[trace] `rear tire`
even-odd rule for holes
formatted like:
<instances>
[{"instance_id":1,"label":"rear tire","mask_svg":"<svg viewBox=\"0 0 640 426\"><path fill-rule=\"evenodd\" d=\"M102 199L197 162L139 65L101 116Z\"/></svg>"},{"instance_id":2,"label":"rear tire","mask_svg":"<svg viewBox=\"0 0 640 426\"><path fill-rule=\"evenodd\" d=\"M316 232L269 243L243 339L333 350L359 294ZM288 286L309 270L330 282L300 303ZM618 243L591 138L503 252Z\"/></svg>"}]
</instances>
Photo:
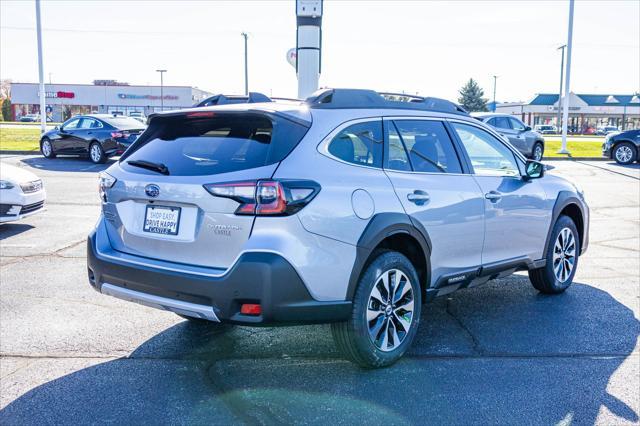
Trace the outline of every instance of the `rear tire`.
<instances>
[{"instance_id":1,"label":"rear tire","mask_svg":"<svg viewBox=\"0 0 640 426\"><path fill-rule=\"evenodd\" d=\"M636 161L638 154L636 148L632 143L626 142L621 142L614 147L612 158L619 164L623 165L627 165L631 164Z\"/></svg>"},{"instance_id":2,"label":"rear tire","mask_svg":"<svg viewBox=\"0 0 640 426\"><path fill-rule=\"evenodd\" d=\"M40 144L41 152L44 157L48 159L52 159L56 158L56 155L53 150L53 147L50 140L46 137L44 138L43 138Z\"/></svg>"},{"instance_id":3,"label":"rear tire","mask_svg":"<svg viewBox=\"0 0 640 426\"><path fill-rule=\"evenodd\" d=\"M92 142L89 148L89 157L91 161L95 164L102 164L106 162L107 158L101 145L97 142Z\"/></svg>"},{"instance_id":4,"label":"rear tire","mask_svg":"<svg viewBox=\"0 0 640 426\"><path fill-rule=\"evenodd\" d=\"M365 368L376 368L389 366L397 361L411 345L419 324L421 309L421 289L417 273L411 262L403 254L393 251L380 251L360 278L353 300L353 310L350 318L344 322L331 324L332 334L337 347L347 359Z\"/></svg>"},{"instance_id":5,"label":"rear tire","mask_svg":"<svg viewBox=\"0 0 640 426\"><path fill-rule=\"evenodd\" d=\"M577 269L580 250L580 241L577 229L572 219L562 214L555 223L547 249L545 257L546 263L544 267L535 269L529 271L529 277L532 284L539 292L546 294L558 294L563 292L571 285Z\"/></svg>"}]
</instances>

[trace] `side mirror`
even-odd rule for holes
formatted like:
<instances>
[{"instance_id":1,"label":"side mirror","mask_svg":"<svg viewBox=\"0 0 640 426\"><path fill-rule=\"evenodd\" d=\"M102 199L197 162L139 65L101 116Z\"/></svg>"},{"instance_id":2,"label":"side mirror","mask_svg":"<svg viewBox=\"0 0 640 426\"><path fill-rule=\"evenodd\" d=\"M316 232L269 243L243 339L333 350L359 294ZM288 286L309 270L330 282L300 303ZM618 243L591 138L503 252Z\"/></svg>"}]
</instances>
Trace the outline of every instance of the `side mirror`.
<instances>
[{"instance_id":1,"label":"side mirror","mask_svg":"<svg viewBox=\"0 0 640 426\"><path fill-rule=\"evenodd\" d=\"M526 175L524 177L526 180L539 178L543 177L544 173L545 166L540 162L533 160L527 160L525 167L525 171Z\"/></svg>"},{"instance_id":2,"label":"side mirror","mask_svg":"<svg viewBox=\"0 0 640 426\"><path fill-rule=\"evenodd\" d=\"M53 130L60 130L60 127L59 126L55 126Z\"/></svg>"},{"instance_id":3,"label":"side mirror","mask_svg":"<svg viewBox=\"0 0 640 426\"><path fill-rule=\"evenodd\" d=\"M525 126L524 132L525 131L530 131L533 129L529 126Z\"/></svg>"}]
</instances>

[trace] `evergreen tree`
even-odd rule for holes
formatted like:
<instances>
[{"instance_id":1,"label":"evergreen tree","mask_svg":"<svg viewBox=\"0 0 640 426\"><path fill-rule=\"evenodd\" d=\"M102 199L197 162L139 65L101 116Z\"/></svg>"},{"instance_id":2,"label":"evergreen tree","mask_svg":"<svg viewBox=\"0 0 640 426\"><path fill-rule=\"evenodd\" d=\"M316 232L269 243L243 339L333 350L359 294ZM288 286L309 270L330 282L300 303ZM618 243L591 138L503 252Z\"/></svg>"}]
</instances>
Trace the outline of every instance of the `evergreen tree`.
<instances>
[{"instance_id":1,"label":"evergreen tree","mask_svg":"<svg viewBox=\"0 0 640 426\"><path fill-rule=\"evenodd\" d=\"M460 96L458 99L459 104L469 112L482 112L487 111L487 99L483 97L485 92L480 87L476 81L471 78L459 91Z\"/></svg>"}]
</instances>

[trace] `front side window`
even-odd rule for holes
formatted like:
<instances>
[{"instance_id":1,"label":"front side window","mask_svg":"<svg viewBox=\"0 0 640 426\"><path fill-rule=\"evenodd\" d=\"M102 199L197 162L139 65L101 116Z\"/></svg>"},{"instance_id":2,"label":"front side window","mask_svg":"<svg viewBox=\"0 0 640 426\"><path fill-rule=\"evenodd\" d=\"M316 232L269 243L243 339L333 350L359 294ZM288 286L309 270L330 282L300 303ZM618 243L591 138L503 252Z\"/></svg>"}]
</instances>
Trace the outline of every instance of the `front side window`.
<instances>
[{"instance_id":1,"label":"front side window","mask_svg":"<svg viewBox=\"0 0 640 426\"><path fill-rule=\"evenodd\" d=\"M341 131L330 143L328 147L328 152L335 157L346 162L358 165L382 168L382 147L383 143L382 132L382 120L354 124Z\"/></svg>"},{"instance_id":2,"label":"front side window","mask_svg":"<svg viewBox=\"0 0 640 426\"><path fill-rule=\"evenodd\" d=\"M64 124L62 128L65 130L72 130L77 128L80 121L81 120L77 118L69 121L65 124Z\"/></svg>"},{"instance_id":3,"label":"front side window","mask_svg":"<svg viewBox=\"0 0 640 426\"><path fill-rule=\"evenodd\" d=\"M451 123L459 137L472 163L475 174L479 175L500 176L519 176L520 174L514 155L503 143L484 130L470 125L458 123Z\"/></svg>"},{"instance_id":4,"label":"front side window","mask_svg":"<svg viewBox=\"0 0 640 426\"><path fill-rule=\"evenodd\" d=\"M525 129L525 125L521 122L518 120L514 118L509 118L511 125L514 130L520 131L524 131Z\"/></svg>"},{"instance_id":5,"label":"front side window","mask_svg":"<svg viewBox=\"0 0 640 426\"><path fill-rule=\"evenodd\" d=\"M427 120L397 120L395 124L408 153L412 169L417 172L444 173L462 173L461 166L451 140L442 122Z\"/></svg>"}]
</instances>

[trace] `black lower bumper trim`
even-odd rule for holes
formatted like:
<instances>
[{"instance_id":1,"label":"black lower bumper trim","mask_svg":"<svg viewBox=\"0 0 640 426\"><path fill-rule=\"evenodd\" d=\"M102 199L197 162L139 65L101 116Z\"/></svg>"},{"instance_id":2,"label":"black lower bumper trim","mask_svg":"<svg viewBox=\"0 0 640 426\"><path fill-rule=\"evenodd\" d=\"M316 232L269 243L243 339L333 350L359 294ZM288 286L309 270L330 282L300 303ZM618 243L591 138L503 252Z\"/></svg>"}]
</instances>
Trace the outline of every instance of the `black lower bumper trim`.
<instances>
[{"instance_id":1,"label":"black lower bumper trim","mask_svg":"<svg viewBox=\"0 0 640 426\"><path fill-rule=\"evenodd\" d=\"M213 307L216 314L222 321L247 325L286 325L336 322L346 320L352 311L352 303L348 301L338 301L324 302L313 299L295 269L282 257L276 254L259 252L243 254L232 269L220 277L210 277L156 269L149 267L129 264L100 256L96 249L95 232L89 236L87 244L87 256L89 279L92 286L99 292L103 282L124 288L157 296ZM260 303L263 313L258 316L242 315L240 311L242 303Z\"/></svg>"}]
</instances>

